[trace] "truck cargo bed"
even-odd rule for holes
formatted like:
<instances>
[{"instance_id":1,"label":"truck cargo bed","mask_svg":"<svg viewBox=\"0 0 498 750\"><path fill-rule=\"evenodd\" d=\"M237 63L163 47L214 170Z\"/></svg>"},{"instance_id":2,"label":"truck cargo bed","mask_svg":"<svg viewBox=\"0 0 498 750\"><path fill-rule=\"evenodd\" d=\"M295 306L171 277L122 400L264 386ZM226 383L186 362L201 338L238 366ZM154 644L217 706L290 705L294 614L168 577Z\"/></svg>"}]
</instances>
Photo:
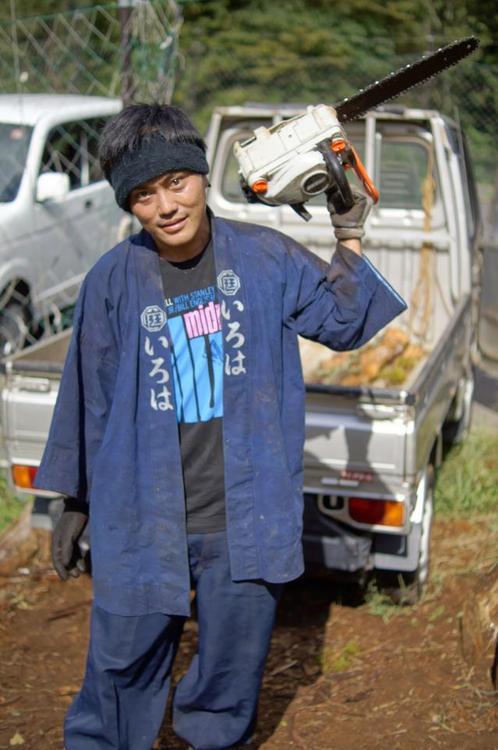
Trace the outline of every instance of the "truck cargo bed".
<instances>
[{"instance_id":1,"label":"truck cargo bed","mask_svg":"<svg viewBox=\"0 0 498 750\"><path fill-rule=\"evenodd\" d=\"M36 344L32 345L10 357L7 361L0 362L0 370L9 373L37 373L59 375L62 371L71 335L71 328L64 331L51 337L43 339Z\"/></svg>"}]
</instances>

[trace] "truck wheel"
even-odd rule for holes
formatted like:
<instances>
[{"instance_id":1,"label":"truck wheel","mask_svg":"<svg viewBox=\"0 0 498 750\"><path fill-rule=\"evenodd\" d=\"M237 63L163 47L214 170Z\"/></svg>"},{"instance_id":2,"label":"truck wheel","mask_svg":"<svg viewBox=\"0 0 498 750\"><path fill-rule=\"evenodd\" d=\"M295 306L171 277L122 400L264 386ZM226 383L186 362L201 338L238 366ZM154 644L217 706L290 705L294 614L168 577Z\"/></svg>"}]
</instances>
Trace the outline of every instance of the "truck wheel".
<instances>
[{"instance_id":1,"label":"truck wheel","mask_svg":"<svg viewBox=\"0 0 498 750\"><path fill-rule=\"evenodd\" d=\"M7 356L22 348L26 341L28 330L27 324L28 314L26 307L19 302L10 301L0 313L0 358Z\"/></svg>"},{"instance_id":2,"label":"truck wheel","mask_svg":"<svg viewBox=\"0 0 498 750\"><path fill-rule=\"evenodd\" d=\"M425 493L421 523L421 532L419 541L418 560L417 568L413 571L408 572L384 571L378 571L377 580L379 590L386 594L395 604L406 605L414 605L420 600L429 577L430 561L430 545L433 515L434 498L434 473L433 466L428 465L424 479L425 485Z\"/></svg>"}]
</instances>

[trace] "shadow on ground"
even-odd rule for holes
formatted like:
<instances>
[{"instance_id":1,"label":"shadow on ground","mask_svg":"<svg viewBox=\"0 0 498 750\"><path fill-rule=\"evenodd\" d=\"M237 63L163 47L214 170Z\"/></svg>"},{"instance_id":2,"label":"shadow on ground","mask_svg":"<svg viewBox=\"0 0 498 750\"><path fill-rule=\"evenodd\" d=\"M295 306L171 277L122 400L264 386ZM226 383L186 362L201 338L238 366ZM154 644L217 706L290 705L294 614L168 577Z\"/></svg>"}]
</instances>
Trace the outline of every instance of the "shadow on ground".
<instances>
[{"instance_id":1,"label":"shadow on ground","mask_svg":"<svg viewBox=\"0 0 498 750\"><path fill-rule=\"evenodd\" d=\"M364 603L362 588L350 582L337 583L325 575L307 576L286 586L280 603L267 666L264 677L259 706L258 730L254 742L245 746L247 750L255 750L270 739L280 724L288 708L299 692L313 685L322 676L326 629L335 621L334 612L335 607L357 607ZM174 671L174 682L178 681L186 670L195 650L197 626L190 620L183 637ZM184 750L188 746L176 737L171 729L171 711L169 706L158 746L162 750Z\"/></svg>"}]
</instances>

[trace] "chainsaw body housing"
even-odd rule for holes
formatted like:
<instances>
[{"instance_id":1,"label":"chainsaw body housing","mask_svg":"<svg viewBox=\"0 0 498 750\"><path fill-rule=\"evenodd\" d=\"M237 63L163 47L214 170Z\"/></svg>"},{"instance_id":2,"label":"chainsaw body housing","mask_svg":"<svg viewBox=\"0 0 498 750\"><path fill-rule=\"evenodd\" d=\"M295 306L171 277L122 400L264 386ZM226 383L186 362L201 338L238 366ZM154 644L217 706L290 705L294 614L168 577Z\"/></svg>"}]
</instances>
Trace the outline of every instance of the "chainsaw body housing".
<instances>
[{"instance_id":1,"label":"chainsaw body housing","mask_svg":"<svg viewBox=\"0 0 498 750\"><path fill-rule=\"evenodd\" d=\"M335 109L331 106L321 104L308 107L305 114L281 122L269 128L261 127L254 130L254 137L242 143L236 142L234 152L239 164L239 171L242 181L258 198L268 205L301 204L332 186L333 178L322 153L317 149L317 145L324 140L347 142L347 137L337 118Z\"/></svg>"}]
</instances>

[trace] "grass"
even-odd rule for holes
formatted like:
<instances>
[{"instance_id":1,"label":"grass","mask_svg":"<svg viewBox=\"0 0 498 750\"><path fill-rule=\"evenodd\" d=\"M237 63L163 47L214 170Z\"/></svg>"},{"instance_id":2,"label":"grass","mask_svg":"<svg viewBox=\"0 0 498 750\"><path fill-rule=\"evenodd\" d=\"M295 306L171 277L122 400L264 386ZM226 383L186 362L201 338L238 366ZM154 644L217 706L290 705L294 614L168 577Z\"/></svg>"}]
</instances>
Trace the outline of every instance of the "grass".
<instances>
[{"instance_id":1,"label":"grass","mask_svg":"<svg viewBox=\"0 0 498 750\"><path fill-rule=\"evenodd\" d=\"M403 611L403 607L398 604L394 603L389 594L379 589L376 582L373 579L368 585L365 594L365 602L367 606L368 612L372 615L379 617L386 623L395 615Z\"/></svg>"},{"instance_id":2,"label":"grass","mask_svg":"<svg viewBox=\"0 0 498 750\"><path fill-rule=\"evenodd\" d=\"M470 433L464 442L449 451L439 471L435 489L435 505L438 515L449 517L463 517L478 514L488 514L498 511L498 434L480 431Z\"/></svg>"},{"instance_id":3,"label":"grass","mask_svg":"<svg viewBox=\"0 0 498 750\"><path fill-rule=\"evenodd\" d=\"M16 520L25 508L25 504L13 495L8 486L4 476L0 473L0 534L14 521Z\"/></svg>"},{"instance_id":4,"label":"grass","mask_svg":"<svg viewBox=\"0 0 498 750\"><path fill-rule=\"evenodd\" d=\"M347 671L354 663L360 654L360 649L359 645L354 639L346 643L343 647L339 649L326 646L319 658L321 669L324 674L331 673L338 673Z\"/></svg>"}]
</instances>

